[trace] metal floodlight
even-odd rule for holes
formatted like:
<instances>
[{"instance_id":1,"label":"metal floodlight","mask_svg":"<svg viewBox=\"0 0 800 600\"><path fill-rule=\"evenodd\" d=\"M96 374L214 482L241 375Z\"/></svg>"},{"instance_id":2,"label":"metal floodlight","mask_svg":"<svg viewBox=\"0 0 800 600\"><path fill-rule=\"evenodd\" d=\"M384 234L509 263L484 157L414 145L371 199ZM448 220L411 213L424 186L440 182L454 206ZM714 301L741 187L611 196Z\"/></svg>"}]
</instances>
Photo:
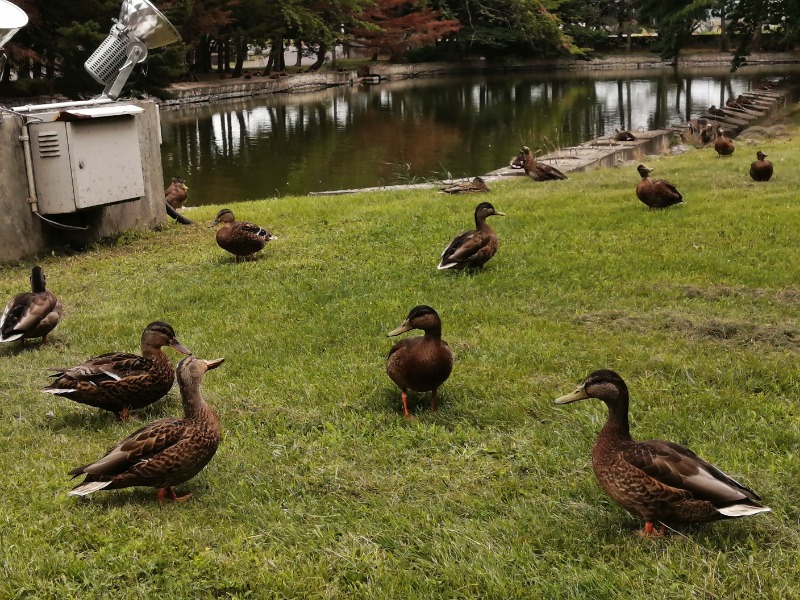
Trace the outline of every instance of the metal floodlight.
<instances>
[{"instance_id":1,"label":"metal floodlight","mask_svg":"<svg viewBox=\"0 0 800 600\"><path fill-rule=\"evenodd\" d=\"M3 49L5 45L16 33L19 29L28 23L28 18L26 13L17 6L6 0L0 0L0 74L4 70L7 57Z\"/></svg>"},{"instance_id":2,"label":"metal floodlight","mask_svg":"<svg viewBox=\"0 0 800 600\"><path fill-rule=\"evenodd\" d=\"M145 60L149 49L161 47L180 40L181 36L175 28L161 12L147 0L123 0L119 19L115 21L108 36L84 64L85 69L97 82L105 86L102 96L116 101L134 67Z\"/></svg>"}]
</instances>

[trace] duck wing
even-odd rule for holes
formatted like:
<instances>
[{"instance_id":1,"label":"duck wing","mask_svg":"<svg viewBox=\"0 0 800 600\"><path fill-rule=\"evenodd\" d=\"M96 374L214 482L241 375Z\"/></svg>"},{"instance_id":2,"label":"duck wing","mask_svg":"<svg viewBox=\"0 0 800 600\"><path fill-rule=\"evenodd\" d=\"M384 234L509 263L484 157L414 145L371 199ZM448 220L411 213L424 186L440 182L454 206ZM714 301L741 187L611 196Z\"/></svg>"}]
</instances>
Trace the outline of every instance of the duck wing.
<instances>
[{"instance_id":1,"label":"duck wing","mask_svg":"<svg viewBox=\"0 0 800 600\"><path fill-rule=\"evenodd\" d=\"M453 264L466 261L476 254L477 252L489 243L489 236L483 235L478 229L461 233L455 238L451 242L445 249L442 254L439 269L447 268Z\"/></svg>"},{"instance_id":2,"label":"duck wing","mask_svg":"<svg viewBox=\"0 0 800 600\"><path fill-rule=\"evenodd\" d=\"M756 494L683 446L669 441L652 440L633 444L621 452L621 456L626 462L642 471L662 485L688 492L695 498L707 500L716 505L725 505L747 501L756 501L761 500Z\"/></svg>"},{"instance_id":3,"label":"duck wing","mask_svg":"<svg viewBox=\"0 0 800 600\"><path fill-rule=\"evenodd\" d=\"M149 375L152 368L152 362L147 358L133 354L118 352L112 352L89 359L80 365L68 368L60 368L54 369L55 373L50 376L59 380L63 378L69 380L89 382L95 384L111 380L119 380L131 377Z\"/></svg>"},{"instance_id":4,"label":"duck wing","mask_svg":"<svg viewBox=\"0 0 800 600\"><path fill-rule=\"evenodd\" d=\"M99 460L84 466L78 467L68 473L74 476L85 474L108 477L125 473L140 464L148 462L183 439L186 429L186 423L185 419L165 418L156 421L136 431L118 443L112 448Z\"/></svg>"},{"instance_id":5,"label":"duck wing","mask_svg":"<svg viewBox=\"0 0 800 600\"><path fill-rule=\"evenodd\" d=\"M236 222L236 229L240 232L244 234L269 240L274 236L267 230L253 223L247 222Z\"/></svg>"},{"instance_id":6,"label":"duck wing","mask_svg":"<svg viewBox=\"0 0 800 600\"><path fill-rule=\"evenodd\" d=\"M52 319L51 314L57 311L58 301L54 294L48 291L42 292L29 292L16 294L7 305L0 319L0 341L12 341L21 337L26 333L35 331L46 319Z\"/></svg>"},{"instance_id":7,"label":"duck wing","mask_svg":"<svg viewBox=\"0 0 800 600\"><path fill-rule=\"evenodd\" d=\"M653 180L653 184L656 188L659 193L669 196L673 197L678 200L682 200L683 198L681 193L677 189L674 185L667 181L662 179Z\"/></svg>"}]
</instances>

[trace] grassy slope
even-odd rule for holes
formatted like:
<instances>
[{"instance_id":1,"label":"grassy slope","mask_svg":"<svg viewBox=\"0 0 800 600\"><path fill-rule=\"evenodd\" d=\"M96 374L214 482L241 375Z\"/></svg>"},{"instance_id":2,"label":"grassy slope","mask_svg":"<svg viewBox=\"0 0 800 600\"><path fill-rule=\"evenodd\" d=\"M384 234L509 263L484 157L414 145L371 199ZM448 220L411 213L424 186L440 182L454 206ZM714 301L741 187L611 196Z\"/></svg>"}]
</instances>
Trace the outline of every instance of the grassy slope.
<instances>
[{"instance_id":1,"label":"grassy slope","mask_svg":"<svg viewBox=\"0 0 800 600\"><path fill-rule=\"evenodd\" d=\"M453 234L467 226L478 198L403 191L327 198L289 198L236 205L236 217L268 225L279 237L256 262L236 265L214 243L212 229L175 227L72 255L42 258L50 287L62 297L68 313L47 347L0 347L0 496L0 597L242 596L411 598L454 597L669 598L800 597L796 580L800 483L798 418L799 208L793 174L800 169L800 139L763 143L777 167L774 182L754 185L745 174L756 148L741 146L733 158L720 160L709 149L652 161L657 175L675 182L688 200L683 208L648 212L633 196L637 176L633 167L577 175L565 183L535 184L521 179L497 183L488 199L510 216L491 220L503 241L497 257L478 275L436 272L438 254ZM87 500L67 497L69 468L95 459L138 424L118 424L110 414L39 393L48 369L112 350L136 351L141 328L154 318L171 322L182 342L203 358L225 356L227 363L207 376L204 394L220 413L226 438L212 464L179 491L195 492L190 503L159 506L149 488L98 494ZM633 435L681 441L758 491L775 511L770 515L681 530L686 535L648 541L633 534L640 524L602 495L590 469L590 447L606 414L597 401L556 408L551 399L572 389L590 370L603 367L618 370L631 386ZM382 370L391 341L383 336L420 302L438 308L457 363L442 391L442 408L431 415L424 396L416 420L402 418L398 393ZM25 287L30 264L2 268L0 293L4 298ZM167 399L136 415L142 422L181 411L176 388ZM215 207L190 211L201 222L212 219Z\"/></svg>"}]
</instances>

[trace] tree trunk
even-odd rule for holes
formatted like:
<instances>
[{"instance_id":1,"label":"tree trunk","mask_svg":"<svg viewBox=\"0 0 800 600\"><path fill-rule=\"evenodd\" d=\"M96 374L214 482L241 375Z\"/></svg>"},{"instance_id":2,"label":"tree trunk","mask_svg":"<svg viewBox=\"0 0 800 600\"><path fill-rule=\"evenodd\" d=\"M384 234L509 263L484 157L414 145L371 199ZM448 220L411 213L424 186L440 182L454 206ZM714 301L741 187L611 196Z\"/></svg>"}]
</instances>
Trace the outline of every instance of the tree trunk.
<instances>
[{"instance_id":1,"label":"tree trunk","mask_svg":"<svg viewBox=\"0 0 800 600\"><path fill-rule=\"evenodd\" d=\"M283 35L277 35L271 40L270 55L270 59L271 67L270 72L274 70L279 72L285 70L284 52L283 39Z\"/></svg>"},{"instance_id":2,"label":"tree trunk","mask_svg":"<svg viewBox=\"0 0 800 600\"><path fill-rule=\"evenodd\" d=\"M224 59L224 49L225 43L221 40L217 40L217 71L219 75L223 74L225 70L224 66L225 64Z\"/></svg>"},{"instance_id":3,"label":"tree trunk","mask_svg":"<svg viewBox=\"0 0 800 600\"><path fill-rule=\"evenodd\" d=\"M199 72L207 73L211 72L212 68L211 59L211 40L209 35L203 35L200 40L197 47L195 69L201 71Z\"/></svg>"},{"instance_id":4,"label":"tree trunk","mask_svg":"<svg viewBox=\"0 0 800 600\"><path fill-rule=\"evenodd\" d=\"M302 56L303 44L301 40L297 40L296 42L296 46L297 56L295 66L298 67L298 68L302 66Z\"/></svg>"},{"instance_id":5,"label":"tree trunk","mask_svg":"<svg viewBox=\"0 0 800 600\"><path fill-rule=\"evenodd\" d=\"M725 52L729 51L730 43L728 32L728 26L726 18L726 13L724 7L720 12L720 44L719 49L721 52Z\"/></svg>"},{"instance_id":6,"label":"tree trunk","mask_svg":"<svg viewBox=\"0 0 800 600\"><path fill-rule=\"evenodd\" d=\"M317 53L317 58L314 64L309 67L309 71L316 71L320 69L324 62L327 51L327 46L324 42L320 42Z\"/></svg>"},{"instance_id":7,"label":"tree trunk","mask_svg":"<svg viewBox=\"0 0 800 600\"><path fill-rule=\"evenodd\" d=\"M247 44L244 38L239 38L236 43L236 60L234 69L232 75L234 77L242 77L243 65L247 55Z\"/></svg>"}]
</instances>

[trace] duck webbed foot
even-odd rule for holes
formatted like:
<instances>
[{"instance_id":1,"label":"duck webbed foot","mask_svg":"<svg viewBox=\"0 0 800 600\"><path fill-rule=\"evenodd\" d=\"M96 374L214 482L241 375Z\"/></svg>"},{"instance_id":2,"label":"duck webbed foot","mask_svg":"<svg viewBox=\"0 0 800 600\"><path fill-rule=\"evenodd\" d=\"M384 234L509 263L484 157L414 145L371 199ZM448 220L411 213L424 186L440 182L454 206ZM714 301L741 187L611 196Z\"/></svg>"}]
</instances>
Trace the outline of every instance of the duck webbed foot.
<instances>
[{"instance_id":1,"label":"duck webbed foot","mask_svg":"<svg viewBox=\"0 0 800 600\"><path fill-rule=\"evenodd\" d=\"M188 500L192 497L192 494L190 493L183 496L177 496L175 492L173 487L169 486L171 487L165 488L159 488L157 494L157 498L160 503L162 503L167 499L173 502L180 502Z\"/></svg>"},{"instance_id":2,"label":"duck webbed foot","mask_svg":"<svg viewBox=\"0 0 800 600\"><path fill-rule=\"evenodd\" d=\"M665 531L663 525L660 529L655 526L654 522L650 521L646 521L644 530L638 532L640 536L647 537L662 537L665 535Z\"/></svg>"}]
</instances>

